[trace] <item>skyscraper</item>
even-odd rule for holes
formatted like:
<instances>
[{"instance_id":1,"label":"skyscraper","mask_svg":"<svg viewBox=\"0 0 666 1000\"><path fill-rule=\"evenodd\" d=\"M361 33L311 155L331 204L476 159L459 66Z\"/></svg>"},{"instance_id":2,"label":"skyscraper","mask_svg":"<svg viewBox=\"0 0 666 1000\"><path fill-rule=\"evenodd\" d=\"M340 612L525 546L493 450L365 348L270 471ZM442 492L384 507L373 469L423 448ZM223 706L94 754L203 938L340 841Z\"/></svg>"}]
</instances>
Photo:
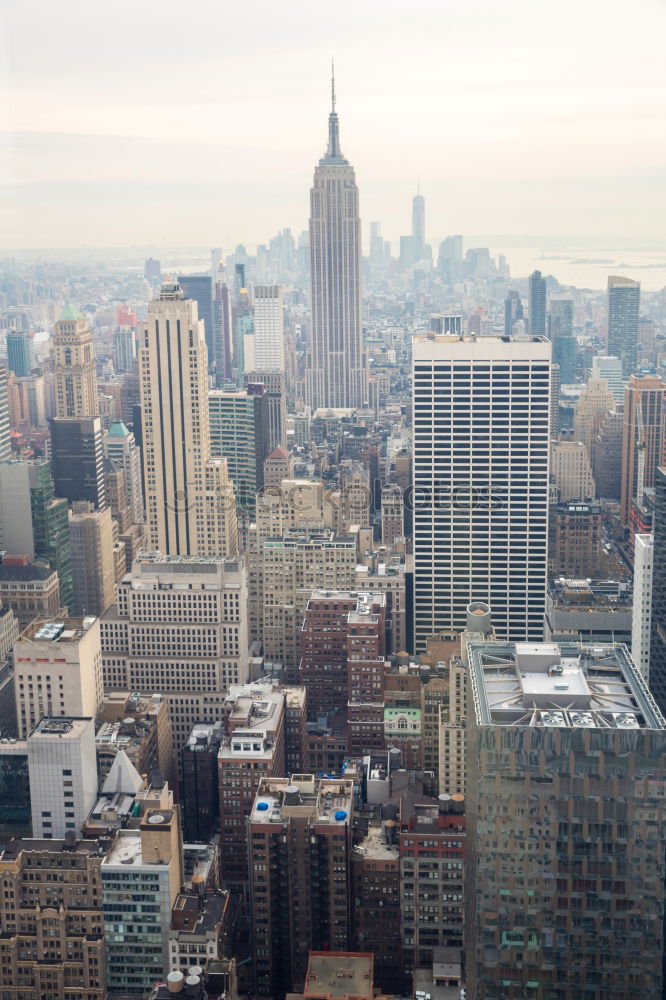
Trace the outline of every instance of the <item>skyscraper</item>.
<instances>
[{"instance_id":1,"label":"skyscraper","mask_svg":"<svg viewBox=\"0 0 666 1000\"><path fill-rule=\"evenodd\" d=\"M653 775L666 750L666 724L624 647L561 643L471 642L467 696L467 855L465 885L466 994L478 1000L506 998L620 998L638 996L655 1000L662 997L664 882L663 797Z\"/></svg>"},{"instance_id":2,"label":"skyscraper","mask_svg":"<svg viewBox=\"0 0 666 1000\"><path fill-rule=\"evenodd\" d=\"M553 361L560 366L560 378L561 384L570 384L575 381L576 373L576 340L573 334L573 301L569 299L553 299L550 304L550 311L548 319L549 327L549 336L553 344Z\"/></svg>"},{"instance_id":3,"label":"skyscraper","mask_svg":"<svg viewBox=\"0 0 666 1000\"><path fill-rule=\"evenodd\" d=\"M663 408L666 397L666 383L658 376L639 377L631 375L625 390L623 425L621 495L620 517L623 524L629 526L634 499L642 502L644 488L653 486L656 470L663 460L664 438L664 419Z\"/></svg>"},{"instance_id":4,"label":"skyscraper","mask_svg":"<svg viewBox=\"0 0 666 1000\"><path fill-rule=\"evenodd\" d=\"M466 625L466 606L475 599L490 604L497 633L512 638L538 640L542 635L546 595L550 385L550 343L544 338L506 339L499 337L466 338L432 335L413 338L414 468L413 478L414 538L414 618L415 650L424 650L427 638L437 632L461 631Z\"/></svg>"},{"instance_id":5,"label":"skyscraper","mask_svg":"<svg viewBox=\"0 0 666 1000\"><path fill-rule=\"evenodd\" d=\"M99 413L97 394L96 367L93 351L93 338L86 319L74 306L68 306L63 310L60 320L56 323L53 338L55 389L55 417L60 418L69 418L92 417Z\"/></svg>"},{"instance_id":6,"label":"skyscraper","mask_svg":"<svg viewBox=\"0 0 666 1000\"><path fill-rule=\"evenodd\" d=\"M416 265L423 259L425 247L425 200L419 190L412 202L412 243L414 262Z\"/></svg>"},{"instance_id":7,"label":"skyscraper","mask_svg":"<svg viewBox=\"0 0 666 1000\"><path fill-rule=\"evenodd\" d=\"M653 532L654 537L652 558L653 564L650 649L649 654L649 687L662 711L666 710L666 523L666 468L658 468L655 477L655 502Z\"/></svg>"},{"instance_id":8,"label":"skyscraper","mask_svg":"<svg viewBox=\"0 0 666 1000\"><path fill-rule=\"evenodd\" d=\"M208 402L207 354L203 321L198 319L196 302L184 299L178 283L164 282L158 298L150 302L147 322L140 331L139 350L144 473L149 548L170 555L233 555L237 548L236 510L225 458L211 459Z\"/></svg>"},{"instance_id":9,"label":"skyscraper","mask_svg":"<svg viewBox=\"0 0 666 1000\"><path fill-rule=\"evenodd\" d=\"M529 330L530 334L538 336L546 336L546 281L542 276L540 271L536 270L529 276Z\"/></svg>"},{"instance_id":10,"label":"skyscraper","mask_svg":"<svg viewBox=\"0 0 666 1000\"><path fill-rule=\"evenodd\" d=\"M254 359L245 356L245 371L254 370L269 372L285 372L284 303L284 291L281 285L257 285L254 289Z\"/></svg>"},{"instance_id":11,"label":"skyscraper","mask_svg":"<svg viewBox=\"0 0 666 1000\"><path fill-rule=\"evenodd\" d=\"M511 336L515 323L524 318L523 308L519 293L514 290L510 290L504 303L504 332L505 336Z\"/></svg>"},{"instance_id":12,"label":"skyscraper","mask_svg":"<svg viewBox=\"0 0 666 1000\"><path fill-rule=\"evenodd\" d=\"M361 226L359 217L358 192L353 168L340 151L338 118L335 108L335 91L333 86L327 151L315 169L313 186L310 193L310 245L312 312L312 338L310 363L306 371L306 397L310 407L360 407L365 403L367 376L364 353L361 302Z\"/></svg>"},{"instance_id":13,"label":"skyscraper","mask_svg":"<svg viewBox=\"0 0 666 1000\"><path fill-rule=\"evenodd\" d=\"M53 477L56 495L65 498L71 502L81 500L90 502L99 510L106 505L106 491L104 477L103 432L100 417L56 418L50 421Z\"/></svg>"},{"instance_id":14,"label":"skyscraper","mask_svg":"<svg viewBox=\"0 0 666 1000\"><path fill-rule=\"evenodd\" d=\"M0 365L0 462L7 462L11 457L11 445L9 416L8 395L8 373L6 367Z\"/></svg>"},{"instance_id":15,"label":"skyscraper","mask_svg":"<svg viewBox=\"0 0 666 1000\"><path fill-rule=\"evenodd\" d=\"M623 374L630 375L636 370L640 298L640 283L634 280L618 276L608 276L608 317L607 350L608 355L621 357Z\"/></svg>"},{"instance_id":16,"label":"skyscraper","mask_svg":"<svg viewBox=\"0 0 666 1000\"><path fill-rule=\"evenodd\" d=\"M33 348L33 336L23 331L12 330L6 334L7 360L7 367L19 377L27 377L31 375L34 363Z\"/></svg>"},{"instance_id":17,"label":"skyscraper","mask_svg":"<svg viewBox=\"0 0 666 1000\"><path fill-rule=\"evenodd\" d=\"M209 275L189 275L177 277L184 298L196 301L198 319L203 321L209 368L213 366L215 359L213 303L213 278Z\"/></svg>"}]
</instances>

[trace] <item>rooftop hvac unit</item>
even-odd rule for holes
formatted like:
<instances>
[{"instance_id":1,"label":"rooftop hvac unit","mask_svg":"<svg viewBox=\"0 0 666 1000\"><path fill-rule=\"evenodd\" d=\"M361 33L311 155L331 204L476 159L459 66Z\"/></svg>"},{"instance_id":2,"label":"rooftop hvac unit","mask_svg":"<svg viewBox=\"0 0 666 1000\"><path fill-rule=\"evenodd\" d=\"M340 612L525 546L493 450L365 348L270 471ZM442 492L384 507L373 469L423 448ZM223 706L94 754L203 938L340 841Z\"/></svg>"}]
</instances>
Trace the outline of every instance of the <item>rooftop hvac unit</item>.
<instances>
[{"instance_id":1,"label":"rooftop hvac unit","mask_svg":"<svg viewBox=\"0 0 666 1000\"><path fill-rule=\"evenodd\" d=\"M542 725L549 727L562 728L566 728L566 722L564 714L561 712L555 711L541 712L541 719Z\"/></svg>"},{"instance_id":2,"label":"rooftop hvac unit","mask_svg":"<svg viewBox=\"0 0 666 1000\"><path fill-rule=\"evenodd\" d=\"M617 728L628 729L636 729L640 728L637 718L633 713L613 713L613 717Z\"/></svg>"},{"instance_id":3,"label":"rooftop hvac unit","mask_svg":"<svg viewBox=\"0 0 666 1000\"><path fill-rule=\"evenodd\" d=\"M574 727L581 728L595 728L595 722L592 713L588 712L569 712L569 718L571 723Z\"/></svg>"}]
</instances>

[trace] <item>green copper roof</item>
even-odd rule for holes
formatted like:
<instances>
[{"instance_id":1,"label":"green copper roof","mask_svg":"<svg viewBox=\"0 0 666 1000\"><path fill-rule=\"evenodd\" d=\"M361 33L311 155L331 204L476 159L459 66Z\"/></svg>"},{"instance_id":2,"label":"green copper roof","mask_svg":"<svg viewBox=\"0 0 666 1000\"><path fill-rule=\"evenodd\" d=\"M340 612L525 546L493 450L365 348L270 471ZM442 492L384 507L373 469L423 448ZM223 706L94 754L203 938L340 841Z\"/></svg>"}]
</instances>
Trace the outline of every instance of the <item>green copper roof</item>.
<instances>
[{"instance_id":1,"label":"green copper roof","mask_svg":"<svg viewBox=\"0 0 666 1000\"><path fill-rule=\"evenodd\" d=\"M108 431L109 436L126 437L131 433L122 420L114 420L111 424Z\"/></svg>"},{"instance_id":2,"label":"green copper roof","mask_svg":"<svg viewBox=\"0 0 666 1000\"><path fill-rule=\"evenodd\" d=\"M85 318L76 306L69 304L63 308L60 318L61 321L73 321L82 320Z\"/></svg>"}]
</instances>

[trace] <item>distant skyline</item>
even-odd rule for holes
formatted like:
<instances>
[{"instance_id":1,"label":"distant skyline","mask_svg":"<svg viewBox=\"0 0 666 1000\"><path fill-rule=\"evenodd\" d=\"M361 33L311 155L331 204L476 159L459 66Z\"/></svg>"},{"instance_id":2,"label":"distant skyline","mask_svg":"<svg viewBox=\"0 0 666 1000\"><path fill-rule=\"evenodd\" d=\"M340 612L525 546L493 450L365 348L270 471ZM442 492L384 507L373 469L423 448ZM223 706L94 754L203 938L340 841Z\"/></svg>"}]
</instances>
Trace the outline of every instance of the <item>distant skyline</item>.
<instances>
[{"instance_id":1,"label":"distant skyline","mask_svg":"<svg viewBox=\"0 0 666 1000\"><path fill-rule=\"evenodd\" d=\"M408 8L394 0L339 1L332 17L320 5L293 0L285 6L250 0L241 6L203 0L132 3L119 0L111 8L77 0L51 5L39 0L6 0L0 11L0 83L9 97L0 117L2 207L0 246L18 248L181 244L189 246L265 242L280 228L306 229L313 170L326 146L330 58L335 57L342 151L356 166L364 241L370 221L381 221L383 235L393 241L411 230L411 203L419 177L426 204L426 236L431 239L455 232L540 233L553 236L581 233L640 241L665 236L666 82L662 51L666 28L666 8L657 0L638 0L630 10L617 0L537 4L516 0L509 7L482 0L464 4L427 0Z\"/></svg>"}]
</instances>

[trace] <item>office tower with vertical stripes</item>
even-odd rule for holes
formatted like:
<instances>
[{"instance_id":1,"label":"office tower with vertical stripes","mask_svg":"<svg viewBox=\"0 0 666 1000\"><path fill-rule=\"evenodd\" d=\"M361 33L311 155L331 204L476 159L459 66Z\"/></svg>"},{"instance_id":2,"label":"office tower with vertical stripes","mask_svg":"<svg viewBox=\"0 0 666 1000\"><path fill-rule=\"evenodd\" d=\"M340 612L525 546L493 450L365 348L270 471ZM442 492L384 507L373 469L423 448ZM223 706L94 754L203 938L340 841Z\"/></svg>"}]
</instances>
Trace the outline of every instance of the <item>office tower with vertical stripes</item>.
<instances>
[{"instance_id":1,"label":"office tower with vertical stripes","mask_svg":"<svg viewBox=\"0 0 666 1000\"><path fill-rule=\"evenodd\" d=\"M367 380L363 342L361 295L361 229L358 192L353 168L340 151L338 118L335 108L335 91L333 86L327 151L315 169L313 186L310 193L310 237L312 336L309 364L306 370L306 398L313 410L319 407L345 408L362 407L366 400Z\"/></svg>"},{"instance_id":2,"label":"office tower with vertical stripes","mask_svg":"<svg viewBox=\"0 0 666 1000\"><path fill-rule=\"evenodd\" d=\"M162 286L159 297L150 303L147 322L140 331L139 348L144 474L148 539L149 547L167 555L234 555L237 551L236 507L225 458L211 459L208 401L207 353L203 321L198 319L196 302L183 298L180 286L168 280Z\"/></svg>"},{"instance_id":3,"label":"office tower with vertical stripes","mask_svg":"<svg viewBox=\"0 0 666 1000\"><path fill-rule=\"evenodd\" d=\"M623 374L627 376L636 372L640 300L640 283L634 280L618 276L609 276L608 285L607 354L621 358Z\"/></svg>"},{"instance_id":4,"label":"office tower with vertical stripes","mask_svg":"<svg viewBox=\"0 0 666 1000\"><path fill-rule=\"evenodd\" d=\"M542 638L547 584L547 526L551 364L550 343L546 338L468 337L430 334L413 339L414 472L412 498L414 529L414 650L424 651L429 635L464 630L467 604L476 599L491 605L496 632L500 637L535 640Z\"/></svg>"}]
</instances>

